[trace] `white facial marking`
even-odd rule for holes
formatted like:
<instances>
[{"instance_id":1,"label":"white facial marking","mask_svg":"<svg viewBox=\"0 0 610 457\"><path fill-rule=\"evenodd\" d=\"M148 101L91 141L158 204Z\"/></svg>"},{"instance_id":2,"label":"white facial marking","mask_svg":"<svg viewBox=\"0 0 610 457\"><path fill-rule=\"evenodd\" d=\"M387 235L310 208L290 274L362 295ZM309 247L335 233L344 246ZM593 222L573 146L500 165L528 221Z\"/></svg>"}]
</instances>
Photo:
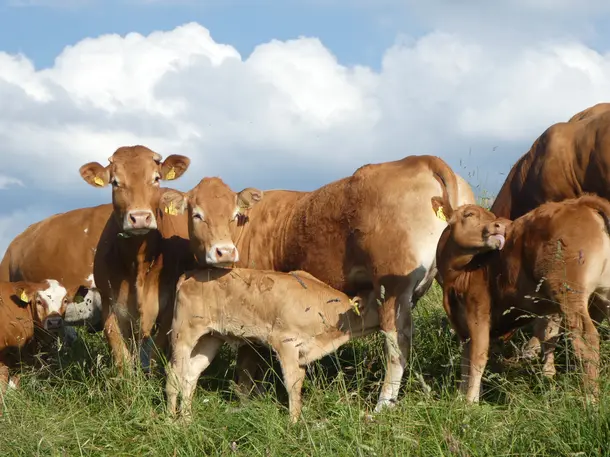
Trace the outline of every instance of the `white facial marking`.
<instances>
[{"instance_id":1,"label":"white facial marking","mask_svg":"<svg viewBox=\"0 0 610 457\"><path fill-rule=\"evenodd\" d=\"M89 287L95 288L96 287L94 279L94 275L92 274L90 274L85 280L89 282Z\"/></svg>"},{"instance_id":2,"label":"white facial marking","mask_svg":"<svg viewBox=\"0 0 610 457\"><path fill-rule=\"evenodd\" d=\"M39 291L39 295L42 300L47 304L48 313L59 313L62 305L63 300L67 293L66 289L60 285L58 281L50 279L46 282L50 285L46 290Z\"/></svg>"},{"instance_id":3,"label":"white facial marking","mask_svg":"<svg viewBox=\"0 0 610 457\"><path fill-rule=\"evenodd\" d=\"M84 231L85 234L87 234L89 230L88 228L85 228Z\"/></svg>"}]
</instances>

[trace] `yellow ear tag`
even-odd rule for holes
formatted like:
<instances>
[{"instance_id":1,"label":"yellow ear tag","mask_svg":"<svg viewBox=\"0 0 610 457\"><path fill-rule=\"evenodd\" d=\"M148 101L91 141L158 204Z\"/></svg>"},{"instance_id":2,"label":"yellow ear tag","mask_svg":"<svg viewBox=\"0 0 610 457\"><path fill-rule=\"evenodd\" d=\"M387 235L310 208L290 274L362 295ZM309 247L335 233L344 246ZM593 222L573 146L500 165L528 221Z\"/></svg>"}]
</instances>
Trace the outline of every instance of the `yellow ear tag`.
<instances>
[{"instance_id":1,"label":"yellow ear tag","mask_svg":"<svg viewBox=\"0 0 610 457\"><path fill-rule=\"evenodd\" d=\"M104 185L104 181L100 178L96 176L93 181L94 181L95 184L101 187L105 186Z\"/></svg>"},{"instance_id":2,"label":"yellow ear tag","mask_svg":"<svg viewBox=\"0 0 610 457\"><path fill-rule=\"evenodd\" d=\"M440 219L444 221L446 221L447 220L445 215L444 214L443 207L441 206L440 205L436 213L436 216Z\"/></svg>"},{"instance_id":3,"label":"yellow ear tag","mask_svg":"<svg viewBox=\"0 0 610 457\"><path fill-rule=\"evenodd\" d=\"M173 166L167 174L165 179L167 180L171 180L175 179L176 175L176 173L174 168Z\"/></svg>"},{"instance_id":4,"label":"yellow ear tag","mask_svg":"<svg viewBox=\"0 0 610 457\"><path fill-rule=\"evenodd\" d=\"M25 291L22 291L20 297L19 297L22 302L27 303L29 302L29 299Z\"/></svg>"},{"instance_id":5,"label":"yellow ear tag","mask_svg":"<svg viewBox=\"0 0 610 457\"><path fill-rule=\"evenodd\" d=\"M349 299L349 302L353 309L356 315L360 316L360 313L357 299Z\"/></svg>"},{"instance_id":6,"label":"yellow ear tag","mask_svg":"<svg viewBox=\"0 0 610 457\"><path fill-rule=\"evenodd\" d=\"M165 208L165 212L171 215L176 216L178 213L177 209L175 208L174 203L173 201L170 201L169 206L166 206Z\"/></svg>"}]
</instances>

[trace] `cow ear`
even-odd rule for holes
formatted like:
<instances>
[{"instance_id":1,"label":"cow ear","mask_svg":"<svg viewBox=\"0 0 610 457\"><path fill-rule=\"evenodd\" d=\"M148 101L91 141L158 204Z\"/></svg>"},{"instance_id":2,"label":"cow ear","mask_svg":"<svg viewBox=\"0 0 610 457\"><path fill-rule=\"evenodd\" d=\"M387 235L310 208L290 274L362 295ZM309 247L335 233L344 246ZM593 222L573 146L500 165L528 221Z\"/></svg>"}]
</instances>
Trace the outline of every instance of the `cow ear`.
<instances>
[{"instance_id":1,"label":"cow ear","mask_svg":"<svg viewBox=\"0 0 610 457\"><path fill-rule=\"evenodd\" d=\"M180 155L171 155L166 158L161 167L161 176L163 180L173 180L178 178L184 174L188 168L190 164L190 160L188 157Z\"/></svg>"},{"instance_id":2,"label":"cow ear","mask_svg":"<svg viewBox=\"0 0 610 457\"><path fill-rule=\"evenodd\" d=\"M104 187L108 185L110 177L109 169L103 166L97 162L90 162L80 167L79 171L81 176L86 182L95 187Z\"/></svg>"},{"instance_id":3,"label":"cow ear","mask_svg":"<svg viewBox=\"0 0 610 457\"><path fill-rule=\"evenodd\" d=\"M255 188L250 187L244 189L237 194L237 205L240 210L250 209L256 204L262 200L263 196L263 191Z\"/></svg>"},{"instance_id":4,"label":"cow ear","mask_svg":"<svg viewBox=\"0 0 610 457\"><path fill-rule=\"evenodd\" d=\"M166 190L160 198L160 207L164 212L174 216L183 214L187 210L188 204L188 197L187 195L175 190Z\"/></svg>"},{"instance_id":5,"label":"cow ear","mask_svg":"<svg viewBox=\"0 0 610 457\"><path fill-rule=\"evenodd\" d=\"M449 222L453 214L453 210L449 204L445 204L442 198L434 196L431 200L433 210L437 218L438 218L445 222Z\"/></svg>"}]
</instances>

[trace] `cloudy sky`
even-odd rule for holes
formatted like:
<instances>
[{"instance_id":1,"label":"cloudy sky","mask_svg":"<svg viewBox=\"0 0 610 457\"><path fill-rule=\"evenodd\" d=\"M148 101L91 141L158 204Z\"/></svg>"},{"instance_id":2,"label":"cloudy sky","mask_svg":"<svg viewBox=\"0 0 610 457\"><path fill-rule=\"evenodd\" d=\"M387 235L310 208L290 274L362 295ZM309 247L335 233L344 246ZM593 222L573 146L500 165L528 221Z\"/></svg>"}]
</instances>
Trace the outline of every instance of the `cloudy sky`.
<instances>
[{"instance_id":1,"label":"cloudy sky","mask_svg":"<svg viewBox=\"0 0 610 457\"><path fill-rule=\"evenodd\" d=\"M610 30L605 26L610 18L610 2L591 0L479 0L166 0L0 0L0 255L12 238L32 223L58 212L110 201L110 189L92 189L78 175L79 166L93 159L104 163L118 146L143 143L165 156L176 152L192 157L192 168L173 186L186 191L204 176L219 175L237 191L243 187L311 189L349 174L363 164L397 159L411 154L437 154L469 180L477 192L496 193L510 167L544 129L599 101L610 101Z\"/></svg>"}]
</instances>

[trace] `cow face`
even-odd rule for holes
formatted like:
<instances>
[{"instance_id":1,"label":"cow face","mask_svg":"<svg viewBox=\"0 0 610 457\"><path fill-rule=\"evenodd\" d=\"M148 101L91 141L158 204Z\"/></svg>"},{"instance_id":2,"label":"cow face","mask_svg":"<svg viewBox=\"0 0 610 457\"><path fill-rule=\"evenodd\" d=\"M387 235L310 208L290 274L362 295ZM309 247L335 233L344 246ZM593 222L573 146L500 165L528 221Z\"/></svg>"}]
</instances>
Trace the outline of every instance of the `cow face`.
<instances>
[{"instance_id":1,"label":"cow face","mask_svg":"<svg viewBox=\"0 0 610 457\"><path fill-rule=\"evenodd\" d=\"M33 318L35 325L48 331L55 331L60 330L63 326L63 318L68 302L67 291L57 280L46 280L42 286L26 285L20 288L17 294L17 298L24 306L29 305L32 307Z\"/></svg>"},{"instance_id":2,"label":"cow face","mask_svg":"<svg viewBox=\"0 0 610 457\"><path fill-rule=\"evenodd\" d=\"M80 173L84 180L94 187L104 187L108 184L112 184L112 198L114 209L114 213L123 231L132 235L145 234L158 228L154 210L157 206L159 195L160 180L172 180L178 178L187 170L191 159L180 155L170 155L162 162L162 156L143 146L120 147L109 159L110 164L105 168L95 161L84 165L80 168Z\"/></svg>"},{"instance_id":3,"label":"cow face","mask_svg":"<svg viewBox=\"0 0 610 457\"><path fill-rule=\"evenodd\" d=\"M477 205L468 204L457 208L453 213L449 221L449 225L451 228L451 237L457 245L469 251L482 252L493 250L501 250L504 246L507 227L510 225L510 221L502 218L498 218L491 212Z\"/></svg>"},{"instance_id":4,"label":"cow face","mask_svg":"<svg viewBox=\"0 0 610 457\"><path fill-rule=\"evenodd\" d=\"M205 178L186 195L173 190L165 191L160 200L160 206L171 214L181 214L187 210L189 222L189 235L192 251L199 263L203 265L218 267L228 266L239 261L239 253L231 233L238 234L241 226L246 223L248 211L262 199L263 192L254 188L247 188L238 193L233 192L220 178Z\"/></svg>"}]
</instances>

